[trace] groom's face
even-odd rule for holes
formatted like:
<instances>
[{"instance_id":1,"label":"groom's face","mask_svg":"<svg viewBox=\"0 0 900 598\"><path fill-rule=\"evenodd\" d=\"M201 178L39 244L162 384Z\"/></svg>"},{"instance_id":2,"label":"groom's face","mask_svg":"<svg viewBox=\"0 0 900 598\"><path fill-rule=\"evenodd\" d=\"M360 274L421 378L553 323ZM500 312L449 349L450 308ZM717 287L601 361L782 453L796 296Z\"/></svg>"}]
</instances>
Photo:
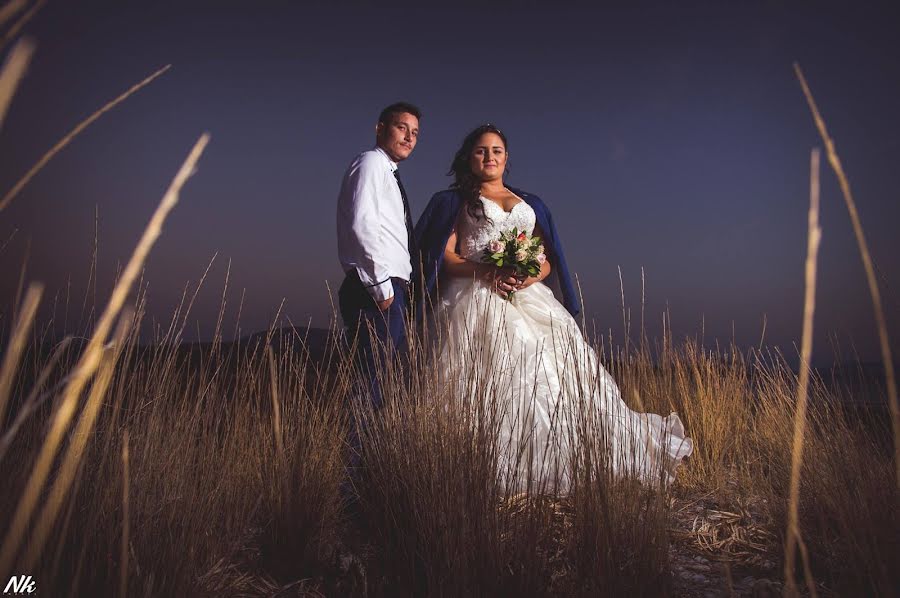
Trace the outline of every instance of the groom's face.
<instances>
[{"instance_id":1,"label":"groom's face","mask_svg":"<svg viewBox=\"0 0 900 598\"><path fill-rule=\"evenodd\" d=\"M403 112L404 113L392 113L388 123L378 123L376 130L377 145L382 148L393 161L398 162L405 160L412 152L416 144L419 131L419 125L418 118L412 114Z\"/></svg>"}]
</instances>

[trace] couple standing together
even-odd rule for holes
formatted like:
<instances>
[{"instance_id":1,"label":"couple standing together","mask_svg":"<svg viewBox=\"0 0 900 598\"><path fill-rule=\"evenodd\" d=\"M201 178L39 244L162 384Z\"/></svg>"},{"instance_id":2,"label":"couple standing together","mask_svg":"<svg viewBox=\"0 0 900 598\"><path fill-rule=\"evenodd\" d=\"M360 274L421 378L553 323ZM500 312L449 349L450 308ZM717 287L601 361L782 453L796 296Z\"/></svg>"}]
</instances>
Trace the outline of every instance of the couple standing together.
<instances>
[{"instance_id":1,"label":"couple standing together","mask_svg":"<svg viewBox=\"0 0 900 598\"><path fill-rule=\"evenodd\" d=\"M375 362L401 354L406 348L406 326L412 301L411 282L417 283L416 301L431 309L431 316L443 324L436 368L473 361L473 351L479 352L479 368L505 404L499 434L501 469L524 475L544 469L547 461L566 463L580 421L597 423L614 473L639 477L649 483L670 483L681 460L692 452L692 443L676 413L667 417L632 411L626 406L616 384L585 339L574 318L580 309L551 213L539 197L504 185L508 155L507 137L494 125L482 125L467 135L453 159L449 173L455 178L449 189L434 195L415 226L397 166L416 148L421 112L413 104L395 103L382 110L376 126L376 147L357 156L345 173L338 200L337 225L339 259L346 275L339 291L340 310L350 340L356 342L358 358L375 410L383 403ZM540 238L546 254L536 274L525 277L482 260L486 249L512 229ZM465 395L471 376L447 376L460 386L454 390ZM539 459L521 459L525 452L541 454ZM568 476L563 465L562 486L568 485Z\"/></svg>"}]
</instances>

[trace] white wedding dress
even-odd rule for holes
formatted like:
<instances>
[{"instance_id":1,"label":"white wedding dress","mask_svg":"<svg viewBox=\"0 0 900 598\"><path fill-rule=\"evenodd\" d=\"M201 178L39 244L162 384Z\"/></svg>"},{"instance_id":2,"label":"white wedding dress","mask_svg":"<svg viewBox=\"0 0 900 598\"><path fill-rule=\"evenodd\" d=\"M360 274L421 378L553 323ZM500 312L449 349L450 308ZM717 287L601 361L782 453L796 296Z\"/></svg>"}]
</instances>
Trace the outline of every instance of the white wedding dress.
<instances>
[{"instance_id":1,"label":"white wedding dress","mask_svg":"<svg viewBox=\"0 0 900 598\"><path fill-rule=\"evenodd\" d=\"M602 365L573 318L544 283L536 283L516 293L510 302L492 290L489 282L477 279L445 276L441 279L440 300L434 314L443 331L438 355L448 384L457 390L456 396L493 419L501 474L512 492L528 489L543 480L562 494L571 488L573 463L585 464L586 459L614 476L633 476L650 485L665 485L673 480L678 463L692 452L692 440L686 437L681 420L674 412L667 417L633 411L626 406L615 382ZM531 234L535 225L535 212L522 200L507 213L497 203L482 197L485 218L473 219L464 208L457 231L459 253L464 259L479 262L488 243L513 227Z\"/></svg>"}]
</instances>

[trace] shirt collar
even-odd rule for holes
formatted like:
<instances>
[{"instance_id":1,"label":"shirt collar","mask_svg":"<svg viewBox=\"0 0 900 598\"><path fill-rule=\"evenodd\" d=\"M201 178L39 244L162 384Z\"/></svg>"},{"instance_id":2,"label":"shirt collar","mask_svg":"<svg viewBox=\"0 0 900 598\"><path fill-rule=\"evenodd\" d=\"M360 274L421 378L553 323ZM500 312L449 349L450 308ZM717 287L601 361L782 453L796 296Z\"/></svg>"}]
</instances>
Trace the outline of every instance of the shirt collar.
<instances>
[{"instance_id":1,"label":"shirt collar","mask_svg":"<svg viewBox=\"0 0 900 598\"><path fill-rule=\"evenodd\" d=\"M388 161L391 171L394 172L398 169L398 164L392 160L384 150L380 147L376 145L374 149L384 157Z\"/></svg>"}]
</instances>

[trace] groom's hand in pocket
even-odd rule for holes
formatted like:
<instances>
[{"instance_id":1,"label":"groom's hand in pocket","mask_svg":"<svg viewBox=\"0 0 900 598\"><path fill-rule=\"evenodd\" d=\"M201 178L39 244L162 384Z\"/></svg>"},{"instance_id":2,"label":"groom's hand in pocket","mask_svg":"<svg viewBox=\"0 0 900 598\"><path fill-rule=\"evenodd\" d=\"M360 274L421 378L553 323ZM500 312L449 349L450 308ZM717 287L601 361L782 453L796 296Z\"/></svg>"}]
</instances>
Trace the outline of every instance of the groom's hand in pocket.
<instances>
[{"instance_id":1,"label":"groom's hand in pocket","mask_svg":"<svg viewBox=\"0 0 900 598\"><path fill-rule=\"evenodd\" d=\"M389 309L394 299L394 295L382 301L377 301L376 303L380 311L385 311Z\"/></svg>"}]
</instances>

